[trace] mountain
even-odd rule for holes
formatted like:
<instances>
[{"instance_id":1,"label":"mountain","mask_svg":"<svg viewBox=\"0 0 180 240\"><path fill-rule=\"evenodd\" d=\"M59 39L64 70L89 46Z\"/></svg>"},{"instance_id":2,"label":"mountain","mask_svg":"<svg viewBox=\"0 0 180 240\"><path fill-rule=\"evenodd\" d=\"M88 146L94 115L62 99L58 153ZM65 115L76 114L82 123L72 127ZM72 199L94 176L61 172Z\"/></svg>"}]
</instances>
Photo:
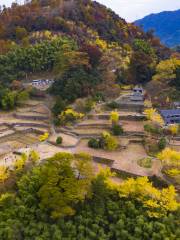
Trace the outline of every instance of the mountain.
<instances>
[{"instance_id":1,"label":"mountain","mask_svg":"<svg viewBox=\"0 0 180 240\"><path fill-rule=\"evenodd\" d=\"M175 10L177 11L167 11L161 12L157 14L152 14L147 16L142 19L135 21L135 24L138 26L142 26L145 31L151 30L152 28L155 32L155 36L156 34L160 39L162 43L170 47L174 47L180 44L180 10Z\"/></svg>"}]
</instances>

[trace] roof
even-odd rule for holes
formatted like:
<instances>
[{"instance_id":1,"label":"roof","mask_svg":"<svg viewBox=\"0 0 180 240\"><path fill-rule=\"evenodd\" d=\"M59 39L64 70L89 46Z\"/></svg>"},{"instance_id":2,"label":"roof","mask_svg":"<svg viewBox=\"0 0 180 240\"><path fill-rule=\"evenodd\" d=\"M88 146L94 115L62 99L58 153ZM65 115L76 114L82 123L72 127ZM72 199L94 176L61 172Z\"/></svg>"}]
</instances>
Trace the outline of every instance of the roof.
<instances>
[{"instance_id":1,"label":"roof","mask_svg":"<svg viewBox=\"0 0 180 240\"><path fill-rule=\"evenodd\" d=\"M143 89L144 88L140 87L137 86L132 89L134 90L139 90L143 91Z\"/></svg>"},{"instance_id":2,"label":"roof","mask_svg":"<svg viewBox=\"0 0 180 240\"><path fill-rule=\"evenodd\" d=\"M175 107L176 106L180 106L180 102L174 102Z\"/></svg>"},{"instance_id":3,"label":"roof","mask_svg":"<svg viewBox=\"0 0 180 240\"><path fill-rule=\"evenodd\" d=\"M169 116L170 115L180 115L180 109L170 109L166 110L160 110L160 113L165 117Z\"/></svg>"}]
</instances>

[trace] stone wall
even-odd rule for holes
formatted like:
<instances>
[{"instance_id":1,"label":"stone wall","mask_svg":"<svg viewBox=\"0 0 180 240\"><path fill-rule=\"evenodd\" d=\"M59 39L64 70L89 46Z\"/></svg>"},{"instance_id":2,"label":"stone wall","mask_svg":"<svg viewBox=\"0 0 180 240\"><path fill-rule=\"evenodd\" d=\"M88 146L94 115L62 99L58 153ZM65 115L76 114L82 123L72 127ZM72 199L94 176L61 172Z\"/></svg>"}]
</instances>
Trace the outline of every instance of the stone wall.
<instances>
[{"instance_id":1,"label":"stone wall","mask_svg":"<svg viewBox=\"0 0 180 240\"><path fill-rule=\"evenodd\" d=\"M36 116L30 115L23 115L14 113L13 116L18 119L33 120L48 120L49 118L50 117L44 115L40 116L42 115L36 115L38 116L34 115Z\"/></svg>"}]
</instances>

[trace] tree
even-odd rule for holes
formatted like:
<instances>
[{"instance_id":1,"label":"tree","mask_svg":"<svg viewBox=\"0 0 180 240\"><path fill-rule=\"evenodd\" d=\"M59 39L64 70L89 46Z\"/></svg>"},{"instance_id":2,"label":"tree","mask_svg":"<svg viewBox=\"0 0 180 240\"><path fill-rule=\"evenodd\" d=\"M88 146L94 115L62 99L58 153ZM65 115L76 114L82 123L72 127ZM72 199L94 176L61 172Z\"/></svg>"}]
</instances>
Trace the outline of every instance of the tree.
<instances>
[{"instance_id":1,"label":"tree","mask_svg":"<svg viewBox=\"0 0 180 240\"><path fill-rule=\"evenodd\" d=\"M59 96L66 100L70 102L72 102L78 98L85 97L86 97L92 93L92 92L95 88L101 81L99 71L92 69L85 69L85 68L81 66L79 67L73 67L67 71L61 76L58 76L55 80L55 82L50 89L50 93L54 95Z\"/></svg>"},{"instance_id":2,"label":"tree","mask_svg":"<svg viewBox=\"0 0 180 240\"><path fill-rule=\"evenodd\" d=\"M122 183L123 184L117 184L111 181L107 182L108 186L112 189L117 189L121 197L135 199L140 202L143 203L144 208L149 216L149 217L156 218L160 218L167 215L166 214L169 212L178 210L179 204L176 200L176 192L174 187L170 186L161 190L156 189L149 181L147 177L143 177L135 179L131 178L130 178Z\"/></svg>"},{"instance_id":3,"label":"tree","mask_svg":"<svg viewBox=\"0 0 180 240\"><path fill-rule=\"evenodd\" d=\"M80 50L87 53L88 55L90 64L94 67L96 67L99 63L102 56L102 52L101 51L97 46L88 44L84 44Z\"/></svg>"},{"instance_id":4,"label":"tree","mask_svg":"<svg viewBox=\"0 0 180 240\"><path fill-rule=\"evenodd\" d=\"M33 163L37 163L40 159L39 153L34 150L31 150L29 154L29 160L33 162Z\"/></svg>"},{"instance_id":5,"label":"tree","mask_svg":"<svg viewBox=\"0 0 180 240\"><path fill-rule=\"evenodd\" d=\"M169 148L165 148L162 152L157 155L157 157L161 160L164 165L174 166L176 167L180 166L180 152L176 152L176 151Z\"/></svg>"},{"instance_id":6,"label":"tree","mask_svg":"<svg viewBox=\"0 0 180 240\"><path fill-rule=\"evenodd\" d=\"M9 171L7 167L5 166L0 166L0 184L1 182L4 183L4 182L9 176Z\"/></svg>"},{"instance_id":7,"label":"tree","mask_svg":"<svg viewBox=\"0 0 180 240\"><path fill-rule=\"evenodd\" d=\"M111 136L110 133L106 132L103 132L101 137L100 140L100 145L103 149L111 151L116 150L118 147L118 143L115 137Z\"/></svg>"},{"instance_id":8,"label":"tree","mask_svg":"<svg viewBox=\"0 0 180 240\"><path fill-rule=\"evenodd\" d=\"M150 108L149 109L145 109L145 111L144 112L148 120L151 120L156 112L156 109Z\"/></svg>"},{"instance_id":9,"label":"tree","mask_svg":"<svg viewBox=\"0 0 180 240\"><path fill-rule=\"evenodd\" d=\"M72 48L75 46L63 45L62 48L58 54L57 54L55 63L54 70L59 76L62 76L64 72L68 71L70 68L80 66L88 66L89 62L88 54L84 52L79 52L81 51L75 50Z\"/></svg>"},{"instance_id":10,"label":"tree","mask_svg":"<svg viewBox=\"0 0 180 240\"><path fill-rule=\"evenodd\" d=\"M49 134L50 133L46 132L44 134L39 136L39 140L42 142L47 140L49 136Z\"/></svg>"},{"instance_id":11,"label":"tree","mask_svg":"<svg viewBox=\"0 0 180 240\"><path fill-rule=\"evenodd\" d=\"M122 127L123 126L117 125L113 125L112 127L112 131L113 135L117 136L122 135L124 131Z\"/></svg>"},{"instance_id":12,"label":"tree","mask_svg":"<svg viewBox=\"0 0 180 240\"><path fill-rule=\"evenodd\" d=\"M25 91L20 91L17 95L16 103L19 104L28 100L29 99L29 95L28 91L24 90Z\"/></svg>"},{"instance_id":13,"label":"tree","mask_svg":"<svg viewBox=\"0 0 180 240\"><path fill-rule=\"evenodd\" d=\"M61 136L58 136L56 140L56 144L60 145L60 143L61 145L63 140Z\"/></svg>"},{"instance_id":14,"label":"tree","mask_svg":"<svg viewBox=\"0 0 180 240\"><path fill-rule=\"evenodd\" d=\"M6 110L13 109L15 105L16 101L16 92L12 92L8 91L7 94L5 94L1 100L1 104L3 109Z\"/></svg>"},{"instance_id":15,"label":"tree","mask_svg":"<svg viewBox=\"0 0 180 240\"><path fill-rule=\"evenodd\" d=\"M160 139L158 143L158 146L160 150L166 149L165 148L167 144L166 138L164 137L160 138Z\"/></svg>"},{"instance_id":16,"label":"tree","mask_svg":"<svg viewBox=\"0 0 180 240\"><path fill-rule=\"evenodd\" d=\"M155 69L156 63L156 57L150 55L145 53L142 51L137 51L133 53L130 61L130 66L128 70L127 77L128 82L133 83L144 83L151 80L153 74Z\"/></svg>"},{"instance_id":17,"label":"tree","mask_svg":"<svg viewBox=\"0 0 180 240\"><path fill-rule=\"evenodd\" d=\"M177 135L179 131L179 126L177 124L173 124L168 127L168 128L173 136Z\"/></svg>"},{"instance_id":18,"label":"tree","mask_svg":"<svg viewBox=\"0 0 180 240\"><path fill-rule=\"evenodd\" d=\"M83 113L79 113L70 108L60 113L62 114L59 115L59 119L61 124L72 123L77 121L83 118L84 116L84 114Z\"/></svg>"},{"instance_id":19,"label":"tree","mask_svg":"<svg viewBox=\"0 0 180 240\"><path fill-rule=\"evenodd\" d=\"M155 57L155 52L154 50L148 42L149 41L146 41L142 39L135 39L134 42L134 48L137 50L144 52L146 54L151 55Z\"/></svg>"},{"instance_id":20,"label":"tree","mask_svg":"<svg viewBox=\"0 0 180 240\"><path fill-rule=\"evenodd\" d=\"M117 111L112 111L111 114L110 118L112 125L113 127L113 125L117 125L119 120L119 115Z\"/></svg>"},{"instance_id":21,"label":"tree","mask_svg":"<svg viewBox=\"0 0 180 240\"><path fill-rule=\"evenodd\" d=\"M160 114L155 110L157 109L150 108L149 109L145 109L145 110L144 112L148 120L150 120L154 123L158 125L162 126L164 125L164 121Z\"/></svg>"},{"instance_id":22,"label":"tree","mask_svg":"<svg viewBox=\"0 0 180 240\"><path fill-rule=\"evenodd\" d=\"M91 138L88 142L88 146L91 148L97 149L100 148L100 143L99 139L93 138Z\"/></svg>"},{"instance_id":23,"label":"tree","mask_svg":"<svg viewBox=\"0 0 180 240\"><path fill-rule=\"evenodd\" d=\"M28 33L26 29L21 27L17 27L15 31L16 31L16 37L18 40L22 40L23 38L27 37Z\"/></svg>"},{"instance_id":24,"label":"tree","mask_svg":"<svg viewBox=\"0 0 180 240\"><path fill-rule=\"evenodd\" d=\"M18 171L22 170L23 169L25 165L27 160L28 160L28 158L26 154L22 154L20 158L15 161L14 166L15 170Z\"/></svg>"},{"instance_id":25,"label":"tree","mask_svg":"<svg viewBox=\"0 0 180 240\"><path fill-rule=\"evenodd\" d=\"M149 100L145 100L144 103L144 107L147 108L152 108L152 102Z\"/></svg>"},{"instance_id":26,"label":"tree","mask_svg":"<svg viewBox=\"0 0 180 240\"><path fill-rule=\"evenodd\" d=\"M180 66L180 60L175 58L169 58L171 59L164 60L159 63L156 68L156 73L153 77L153 80L160 81L164 81L168 83L175 80L176 78L176 71Z\"/></svg>"},{"instance_id":27,"label":"tree","mask_svg":"<svg viewBox=\"0 0 180 240\"><path fill-rule=\"evenodd\" d=\"M40 205L41 207L49 209L53 218L58 218L62 216L69 215L73 215L75 212L73 205L84 199L88 193L93 173L91 165L91 159L88 155L82 154L77 155L73 156L72 154L64 153L57 153L53 158L48 159L47 163L42 166L40 170L40 177L44 180L38 192L38 196L40 197Z\"/></svg>"},{"instance_id":28,"label":"tree","mask_svg":"<svg viewBox=\"0 0 180 240\"><path fill-rule=\"evenodd\" d=\"M59 116L57 115L61 114L61 112L65 110L66 106L66 101L62 100L62 98L61 97L57 97L56 101L52 109L52 111L55 116Z\"/></svg>"}]
</instances>

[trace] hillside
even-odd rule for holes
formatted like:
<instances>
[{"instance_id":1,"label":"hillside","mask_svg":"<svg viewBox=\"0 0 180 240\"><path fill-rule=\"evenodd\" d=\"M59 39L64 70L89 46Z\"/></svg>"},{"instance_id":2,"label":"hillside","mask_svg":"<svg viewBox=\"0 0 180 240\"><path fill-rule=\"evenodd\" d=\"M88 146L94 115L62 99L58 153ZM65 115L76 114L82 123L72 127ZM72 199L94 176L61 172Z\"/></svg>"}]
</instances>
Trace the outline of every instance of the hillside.
<instances>
[{"instance_id":1,"label":"hillside","mask_svg":"<svg viewBox=\"0 0 180 240\"><path fill-rule=\"evenodd\" d=\"M150 80L157 59L168 58L171 54L169 49L160 44L158 40L151 35L145 33L137 27L132 24L127 23L112 11L104 6L94 1L86 0L50 1L41 1L30 2L22 6L15 4L10 8L3 9L0 15L0 53L3 53L0 57L0 82L7 82L21 78L27 74L37 72L44 70L49 71L53 69L55 59L50 58L50 62L46 65L40 67L35 59L32 67L29 58L29 54L36 51L27 50L31 45L31 49L44 41L50 41L55 38L69 38L73 39L79 49L87 52L87 46L92 46L99 49L104 57L108 55L112 59L110 68L116 72L116 78L122 79L126 82L145 82ZM15 56L14 52L10 54L15 48L19 56ZM47 59L42 59L43 62L47 62ZM143 67L139 71L139 65ZM53 54L58 51L57 48ZM119 66L121 61L121 69ZM122 68L127 70L122 70Z\"/></svg>"},{"instance_id":2,"label":"hillside","mask_svg":"<svg viewBox=\"0 0 180 240\"><path fill-rule=\"evenodd\" d=\"M135 24L138 26L142 26L143 28L146 32L149 30L153 29L155 33L155 35L159 37L160 38L162 43L170 47L174 47L180 44L180 10L176 10L178 11L167 11L161 12L157 14L152 14L147 16L142 19L136 21Z\"/></svg>"}]
</instances>

